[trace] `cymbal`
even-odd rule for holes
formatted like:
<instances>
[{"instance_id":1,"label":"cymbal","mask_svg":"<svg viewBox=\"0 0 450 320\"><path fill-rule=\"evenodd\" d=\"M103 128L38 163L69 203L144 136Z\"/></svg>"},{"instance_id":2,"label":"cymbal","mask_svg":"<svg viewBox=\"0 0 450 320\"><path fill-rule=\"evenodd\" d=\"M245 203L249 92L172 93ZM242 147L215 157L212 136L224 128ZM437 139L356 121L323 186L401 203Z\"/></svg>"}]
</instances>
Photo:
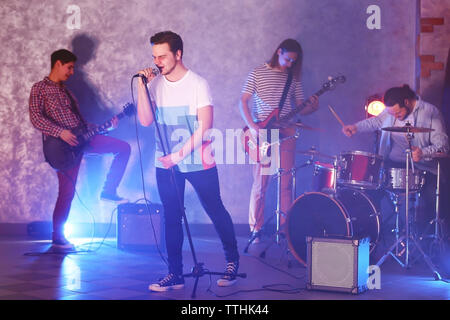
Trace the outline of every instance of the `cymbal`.
<instances>
[{"instance_id":1,"label":"cymbal","mask_svg":"<svg viewBox=\"0 0 450 320\"><path fill-rule=\"evenodd\" d=\"M427 158L436 159L450 158L450 155L442 152L437 152L426 156Z\"/></svg>"},{"instance_id":2,"label":"cymbal","mask_svg":"<svg viewBox=\"0 0 450 320\"><path fill-rule=\"evenodd\" d=\"M421 127L404 126L402 127L389 127L381 128L381 130L393 132L401 132L408 133L406 132L417 133L425 133L430 132L435 130L433 129Z\"/></svg>"},{"instance_id":3,"label":"cymbal","mask_svg":"<svg viewBox=\"0 0 450 320\"><path fill-rule=\"evenodd\" d=\"M321 153L318 151L314 149L308 149L310 150L302 151L297 151L297 153L302 155L309 156L323 157L325 158L334 159L334 157L326 154Z\"/></svg>"},{"instance_id":4,"label":"cymbal","mask_svg":"<svg viewBox=\"0 0 450 320\"><path fill-rule=\"evenodd\" d=\"M317 131L324 131L323 129L317 128L312 127L304 124L301 122L294 123L296 124L294 125L298 128L306 130Z\"/></svg>"}]
</instances>

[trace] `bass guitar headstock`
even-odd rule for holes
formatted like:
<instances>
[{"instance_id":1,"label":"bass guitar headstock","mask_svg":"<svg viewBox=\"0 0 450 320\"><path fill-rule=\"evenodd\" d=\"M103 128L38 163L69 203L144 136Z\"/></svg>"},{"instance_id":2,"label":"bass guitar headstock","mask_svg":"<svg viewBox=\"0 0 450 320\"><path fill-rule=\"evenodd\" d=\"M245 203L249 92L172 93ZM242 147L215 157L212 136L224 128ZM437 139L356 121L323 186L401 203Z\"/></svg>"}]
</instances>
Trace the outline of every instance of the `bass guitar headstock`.
<instances>
[{"instance_id":1,"label":"bass guitar headstock","mask_svg":"<svg viewBox=\"0 0 450 320\"><path fill-rule=\"evenodd\" d=\"M341 75L334 77L330 76L328 77L328 81L323 84L322 89L323 90L327 91L329 90L333 90L338 84L343 83L346 81L346 77L342 75Z\"/></svg>"}]
</instances>

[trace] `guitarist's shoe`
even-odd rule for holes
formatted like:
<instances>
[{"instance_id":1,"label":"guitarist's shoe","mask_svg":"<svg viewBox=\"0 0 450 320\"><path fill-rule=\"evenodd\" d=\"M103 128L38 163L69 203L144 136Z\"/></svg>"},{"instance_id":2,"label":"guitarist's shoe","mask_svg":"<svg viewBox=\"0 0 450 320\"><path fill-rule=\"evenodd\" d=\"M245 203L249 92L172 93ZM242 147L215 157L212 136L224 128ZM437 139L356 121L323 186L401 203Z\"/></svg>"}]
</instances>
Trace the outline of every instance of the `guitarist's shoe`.
<instances>
[{"instance_id":1,"label":"guitarist's shoe","mask_svg":"<svg viewBox=\"0 0 450 320\"><path fill-rule=\"evenodd\" d=\"M252 243L255 244L259 244L261 241L261 232L259 231L253 231L251 235L250 240L254 239L253 240Z\"/></svg>"},{"instance_id":2,"label":"guitarist's shoe","mask_svg":"<svg viewBox=\"0 0 450 320\"><path fill-rule=\"evenodd\" d=\"M75 251L75 246L71 243L62 235L58 235L54 233L52 235L52 245L51 250L53 251L62 252L66 252Z\"/></svg>"},{"instance_id":3,"label":"guitarist's shoe","mask_svg":"<svg viewBox=\"0 0 450 320\"><path fill-rule=\"evenodd\" d=\"M104 201L114 202L119 204L123 203L127 203L130 201L127 199L123 198L119 196L115 193L110 193L102 192L100 196L100 199Z\"/></svg>"}]
</instances>

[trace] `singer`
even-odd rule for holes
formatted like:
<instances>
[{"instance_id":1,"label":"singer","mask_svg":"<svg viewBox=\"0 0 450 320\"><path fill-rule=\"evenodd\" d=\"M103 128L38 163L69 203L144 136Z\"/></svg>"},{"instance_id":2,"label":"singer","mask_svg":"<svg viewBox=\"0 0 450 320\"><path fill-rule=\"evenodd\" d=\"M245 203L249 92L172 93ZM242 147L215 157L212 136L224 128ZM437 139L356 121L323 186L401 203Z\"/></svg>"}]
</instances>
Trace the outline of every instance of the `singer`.
<instances>
[{"instance_id":1,"label":"singer","mask_svg":"<svg viewBox=\"0 0 450 320\"><path fill-rule=\"evenodd\" d=\"M185 184L186 180L190 182L199 198L203 207L215 226L222 243L227 263L225 275L216 282L220 286L229 286L235 283L239 264L239 254L232 220L221 199L217 168L211 158L210 141L203 141L204 133L213 126L213 104L208 84L205 79L183 65L183 42L179 35L170 31L164 31L156 34L150 38L154 62L161 73L156 76L150 67L139 72L147 78L152 104L150 104L142 77L138 81L138 116L142 125L149 126L154 120L150 105L156 106L157 122L161 129L163 141L159 141L158 134L155 158L157 184L165 215L165 234L169 268L168 275L148 287L152 291L164 291L184 288L182 256L183 233L182 222ZM191 136L180 144L171 141L171 135L173 131L181 128L190 132ZM164 156L163 149L168 152Z\"/></svg>"}]
</instances>

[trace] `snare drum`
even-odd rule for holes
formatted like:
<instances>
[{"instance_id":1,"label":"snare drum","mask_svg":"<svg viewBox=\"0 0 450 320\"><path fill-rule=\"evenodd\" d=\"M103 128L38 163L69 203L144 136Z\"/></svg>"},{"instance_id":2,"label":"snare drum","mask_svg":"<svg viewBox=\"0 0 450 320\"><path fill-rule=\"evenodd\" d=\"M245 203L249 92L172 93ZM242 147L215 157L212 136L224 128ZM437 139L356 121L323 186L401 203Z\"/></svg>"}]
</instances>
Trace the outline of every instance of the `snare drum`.
<instances>
[{"instance_id":1,"label":"snare drum","mask_svg":"<svg viewBox=\"0 0 450 320\"><path fill-rule=\"evenodd\" d=\"M338 184L350 187L355 187L361 189L376 189L380 187L383 180L382 175L383 160L382 156L361 151L341 152L339 159L338 178L337 180Z\"/></svg>"},{"instance_id":2,"label":"snare drum","mask_svg":"<svg viewBox=\"0 0 450 320\"><path fill-rule=\"evenodd\" d=\"M314 168L312 186L312 191L323 192L327 193L335 191L335 170L333 164L318 162L314 162Z\"/></svg>"},{"instance_id":3,"label":"snare drum","mask_svg":"<svg viewBox=\"0 0 450 320\"><path fill-rule=\"evenodd\" d=\"M406 190L406 168L390 168L386 170L386 182L385 184L387 189L392 190ZM409 191L419 191L425 183L425 172L416 169L413 174L411 169L409 172L408 186Z\"/></svg>"}]
</instances>

